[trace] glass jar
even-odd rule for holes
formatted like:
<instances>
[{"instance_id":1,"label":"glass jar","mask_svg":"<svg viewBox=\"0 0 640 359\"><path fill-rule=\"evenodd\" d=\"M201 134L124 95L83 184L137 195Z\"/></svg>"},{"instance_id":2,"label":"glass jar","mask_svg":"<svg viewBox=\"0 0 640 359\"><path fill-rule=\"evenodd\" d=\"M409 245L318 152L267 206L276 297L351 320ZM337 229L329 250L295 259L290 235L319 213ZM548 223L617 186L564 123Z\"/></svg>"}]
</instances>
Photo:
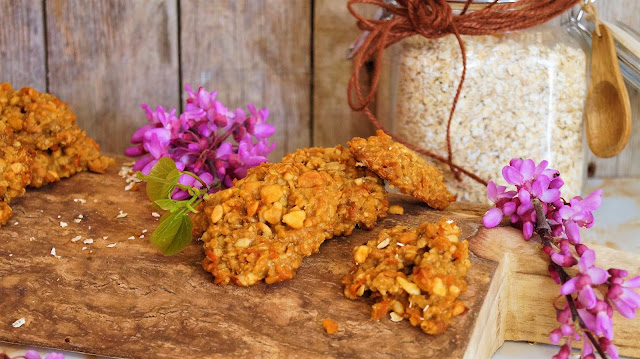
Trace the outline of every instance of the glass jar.
<instances>
[{"instance_id":1,"label":"glass jar","mask_svg":"<svg viewBox=\"0 0 640 359\"><path fill-rule=\"evenodd\" d=\"M585 175L583 129L584 108L587 88L587 57L580 43L569 35L560 25L548 23L531 29L492 36L462 36L465 45L467 66L466 76L451 124L450 137L454 163L476 174L486 181L492 180L504 185L501 170L513 158L530 158L537 162L547 159L550 168L559 170L564 180L563 197L568 198L581 193ZM417 35L401 41L396 91L395 132L410 142L426 149L447 156L446 129L452 103L463 70L459 44L453 34L439 39L428 39ZM456 180L446 164L431 161L444 172L447 185L451 191L458 195L458 200L487 203L486 187L464 175L461 182Z\"/></svg>"}]
</instances>

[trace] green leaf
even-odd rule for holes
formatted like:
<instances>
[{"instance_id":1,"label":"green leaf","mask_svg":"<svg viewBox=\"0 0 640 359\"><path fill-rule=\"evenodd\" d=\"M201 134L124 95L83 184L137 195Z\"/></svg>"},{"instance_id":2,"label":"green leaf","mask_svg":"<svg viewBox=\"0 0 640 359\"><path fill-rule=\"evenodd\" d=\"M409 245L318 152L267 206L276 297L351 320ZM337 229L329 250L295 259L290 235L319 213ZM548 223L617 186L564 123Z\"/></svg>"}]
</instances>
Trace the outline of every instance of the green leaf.
<instances>
[{"instance_id":1,"label":"green leaf","mask_svg":"<svg viewBox=\"0 0 640 359\"><path fill-rule=\"evenodd\" d=\"M151 235L150 242L160 249L166 256L174 255L184 249L191 241L192 236L191 234L193 223L191 219L186 215L184 209L175 213L167 212L162 216L156 229Z\"/></svg>"},{"instance_id":2,"label":"green leaf","mask_svg":"<svg viewBox=\"0 0 640 359\"><path fill-rule=\"evenodd\" d=\"M159 199L154 201L155 205L156 203L160 209L165 210L172 210L175 208L180 207L180 203L184 201L179 201L167 198L162 198L164 199Z\"/></svg>"},{"instance_id":3,"label":"green leaf","mask_svg":"<svg viewBox=\"0 0 640 359\"><path fill-rule=\"evenodd\" d=\"M152 168L148 176L139 173L138 177L143 180L147 181L146 190L148 197L153 201L168 198L177 184L180 176L180 173L176 167L175 163L170 157L163 157Z\"/></svg>"},{"instance_id":4,"label":"green leaf","mask_svg":"<svg viewBox=\"0 0 640 359\"><path fill-rule=\"evenodd\" d=\"M192 233L193 223L191 219L187 214L183 214L183 220L174 239L170 244L168 248L164 252L164 256L170 256L180 252L189 245L192 239Z\"/></svg>"}]
</instances>

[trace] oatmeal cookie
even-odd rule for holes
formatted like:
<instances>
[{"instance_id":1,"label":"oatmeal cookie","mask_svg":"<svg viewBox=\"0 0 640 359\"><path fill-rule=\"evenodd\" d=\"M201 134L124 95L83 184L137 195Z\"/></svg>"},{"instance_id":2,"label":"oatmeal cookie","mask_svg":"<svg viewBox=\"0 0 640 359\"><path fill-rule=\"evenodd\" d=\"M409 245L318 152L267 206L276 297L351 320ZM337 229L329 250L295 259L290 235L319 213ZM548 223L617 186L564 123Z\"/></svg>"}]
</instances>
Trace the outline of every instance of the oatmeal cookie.
<instances>
[{"instance_id":1,"label":"oatmeal cookie","mask_svg":"<svg viewBox=\"0 0 640 359\"><path fill-rule=\"evenodd\" d=\"M13 90L10 84L4 82L0 87L0 225L5 224L11 214L10 200L24 193L27 186L38 187L70 176L80 171L89 170L96 172L102 172L115 161L100 154L98 145L75 125L76 118L65 103L50 94L40 93L31 88L26 87L18 91Z\"/></svg>"},{"instance_id":2,"label":"oatmeal cookie","mask_svg":"<svg viewBox=\"0 0 640 359\"><path fill-rule=\"evenodd\" d=\"M413 229L399 226L381 231L377 239L371 240L365 245L355 247L353 252L355 264L351 271L343 280L345 295L352 300L369 292L378 301L373 306L372 319L379 320L389 312L392 320L397 321L408 319L412 325L418 326L428 334L439 334L444 332L452 318L465 312L466 306L457 299L461 292L466 291L465 275L470 265L468 257L468 242L459 240L460 229L453 221L442 219L438 224L424 223Z\"/></svg>"},{"instance_id":3,"label":"oatmeal cookie","mask_svg":"<svg viewBox=\"0 0 640 359\"><path fill-rule=\"evenodd\" d=\"M205 230L202 236L206 257L203 262L203 267L214 275L216 284L227 284L232 283L243 286L252 285L264 279L268 283L279 282L293 277L303 258L317 252L322 242L334 235L332 225L335 220L338 203L341 193L334 179L326 172L312 171L297 163L287 164L277 163L273 164L262 164L250 170L245 178L236 182L234 187L215 193L205 202L204 209L194 217L195 233Z\"/></svg>"},{"instance_id":4,"label":"oatmeal cookie","mask_svg":"<svg viewBox=\"0 0 640 359\"><path fill-rule=\"evenodd\" d=\"M416 153L401 144L394 141L382 131L378 130L376 136L372 136L367 139L356 137L348 142L349 147L356 159L377 174L404 192L426 203L431 207L437 209L445 209L449 203L455 201L455 196L451 194L444 184L443 174L437 169L429 164Z\"/></svg>"},{"instance_id":5,"label":"oatmeal cookie","mask_svg":"<svg viewBox=\"0 0 640 359\"><path fill-rule=\"evenodd\" d=\"M333 177L342 192L338 207L338 219L333 227L335 236L351 234L356 225L365 229L372 229L378 220L387 216L389 204L386 198L387 193L384 187L384 182L374 173L366 168L357 166L356 160L348 149L340 145L330 148L310 148L300 149L293 153L288 154L282 159L282 163L299 163L311 170L326 172Z\"/></svg>"},{"instance_id":6,"label":"oatmeal cookie","mask_svg":"<svg viewBox=\"0 0 640 359\"><path fill-rule=\"evenodd\" d=\"M12 134L14 141L19 141L22 146L29 146L39 150L55 150L59 147L70 145L82 136L82 130L75 125L76 118L66 104L50 94L37 92L32 88L26 87L18 91L13 90L9 83L1 83L0 88L0 133Z\"/></svg>"},{"instance_id":7,"label":"oatmeal cookie","mask_svg":"<svg viewBox=\"0 0 640 359\"><path fill-rule=\"evenodd\" d=\"M202 266L214 275L216 284L252 285L264 279L268 284L292 278L305 257L317 252L324 240L336 236L351 234L356 226L371 230L378 219L386 216L388 204L382 180L370 171L355 166L355 160L347 149L338 146L334 148L312 148L299 150L282 158L284 163L263 164L248 171L247 177L236 182L234 187L214 194L205 202L201 211L195 218L194 235L202 233L206 256Z\"/></svg>"}]
</instances>

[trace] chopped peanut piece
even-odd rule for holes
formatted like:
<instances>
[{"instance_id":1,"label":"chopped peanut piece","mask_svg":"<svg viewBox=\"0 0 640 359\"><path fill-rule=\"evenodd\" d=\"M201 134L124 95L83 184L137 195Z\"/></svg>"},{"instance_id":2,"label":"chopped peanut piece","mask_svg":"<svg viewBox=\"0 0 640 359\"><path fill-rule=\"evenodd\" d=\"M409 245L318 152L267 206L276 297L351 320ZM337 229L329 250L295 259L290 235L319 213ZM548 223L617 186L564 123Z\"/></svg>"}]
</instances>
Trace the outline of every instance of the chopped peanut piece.
<instances>
[{"instance_id":1,"label":"chopped peanut piece","mask_svg":"<svg viewBox=\"0 0 640 359\"><path fill-rule=\"evenodd\" d=\"M211 214L210 218L212 223L216 223L222 218L223 214L223 209L221 205L216 205L211 213Z\"/></svg>"},{"instance_id":2,"label":"chopped peanut piece","mask_svg":"<svg viewBox=\"0 0 640 359\"><path fill-rule=\"evenodd\" d=\"M404 209L402 206L398 205L393 205L389 207L389 212L390 214L401 215L404 213Z\"/></svg>"},{"instance_id":3,"label":"chopped peanut piece","mask_svg":"<svg viewBox=\"0 0 640 359\"><path fill-rule=\"evenodd\" d=\"M365 246L360 246L356 248L354 256L354 259L356 263L360 264L364 263L368 255L370 250L369 247Z\"/></svg>"},{"instance_id":4,"label":"chopped peanut piece","mask_svg":"<svg viewBox=\"0 0 640 359\"><path fill-rule=\"evenodd\" d=\"M300 210L298 211L294 211L287 214L283 216L282 221L291 227L297 229L299 229L303 227L304 221L306 217L306 213L304 211Z\"/></svg>"}]
</instances>

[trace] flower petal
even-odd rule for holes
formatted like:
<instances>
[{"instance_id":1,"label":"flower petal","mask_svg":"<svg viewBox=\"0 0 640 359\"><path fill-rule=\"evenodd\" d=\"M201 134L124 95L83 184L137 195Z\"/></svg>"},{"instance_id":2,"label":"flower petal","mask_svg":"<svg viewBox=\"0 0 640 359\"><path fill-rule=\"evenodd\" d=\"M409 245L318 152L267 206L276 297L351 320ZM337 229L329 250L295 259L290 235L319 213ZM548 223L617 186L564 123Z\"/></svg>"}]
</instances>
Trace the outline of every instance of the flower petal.
<instances>
[{"instance_id":1,"label":"flower petal","mask_svg":"<svg viewBox=\"0 0 640 359\"><path fill-rule=\"evenodd\" d=\"M595 253L592 249L588 249L586 250L585 250L583 254L582 254L578 263L578 268L581 273L586 273L588 269L592 267L595 261Z\"/></svg>"},{"instance_id":2,"label":"flower petal","mask_svg":"<svg viewBox=\"0 0 640 359\"><path fill-rule=\"evenodd\" d=\"M589 309L593 308L596 304L597 300L596 294L591 286L587 285L580 290L578 294L578 300L585 308Z\"/></svg>"},{"instance_id":3,"label":"flower petal","mask_svg":"<svg viewBox=\"0 0 640 359\"><path fill-rule=\"evenodd\" d=\"M483 223L485 227L490 228L496 227L501 221L503 217L503 212L498 208L491 208L491 209L487 211L485 215L483 217Z\"/></svg>"},{"instance_id":4,"label":"flower petal","mask_svg":"<svg viewBox=\"0 0 640 359\"><path fill-rule=\"evenodd\" d=\"M552 203L556 201L560 198L561 194L560 190L556 189L549 189L544 191L543 191L540 197L540 200L547 203Z\"/></svg>"},{"instance_id":5,"label":"flower petal","mask_svg":"<svg viewBox=\"0 0 640 359\"><path fill-rule=\"evenodd\" d=\"M535 162L531 159L527 159L522 162L520 169L520 172L523 177L524 180L527 181L532 179L534 174L535 168Z\"/></svg>"},{"instance_id":6,"label":"flower petal","mask_svg":"<svg viewBox=\"0 0 640 359\"><path fill-rule=\"evenodd\" d=\"M608 277L608 274L604 269L596 267L591 267L587 272L587 273L591 278L591 280L594 285L598 285L602 284L606 282Z\"/></svg>"},{"instance_id":7,"label":"flower petal","mask_svg":"<svg viewBox=\"0 0 640 359\"><path fill-rule=\"evenodd\" d=\"M577 277L574 277L569 280L563 284L560 291L562 295L568 295L573 293L577 291L576 285L577 281Z\"/></svg>"},{"instance_id":8,"label":"flower petal","mask_svg":"<svg viewBox=\"0 0 640 359\"><path fill-rule=\"evenodd\" d=\"M522 184L523 181L523 177L521 173L513 167L511 166L505 166L502 171L502 174L505 180L510 184L514 185L518 185Z\"/></svg>"}]
</instances>

